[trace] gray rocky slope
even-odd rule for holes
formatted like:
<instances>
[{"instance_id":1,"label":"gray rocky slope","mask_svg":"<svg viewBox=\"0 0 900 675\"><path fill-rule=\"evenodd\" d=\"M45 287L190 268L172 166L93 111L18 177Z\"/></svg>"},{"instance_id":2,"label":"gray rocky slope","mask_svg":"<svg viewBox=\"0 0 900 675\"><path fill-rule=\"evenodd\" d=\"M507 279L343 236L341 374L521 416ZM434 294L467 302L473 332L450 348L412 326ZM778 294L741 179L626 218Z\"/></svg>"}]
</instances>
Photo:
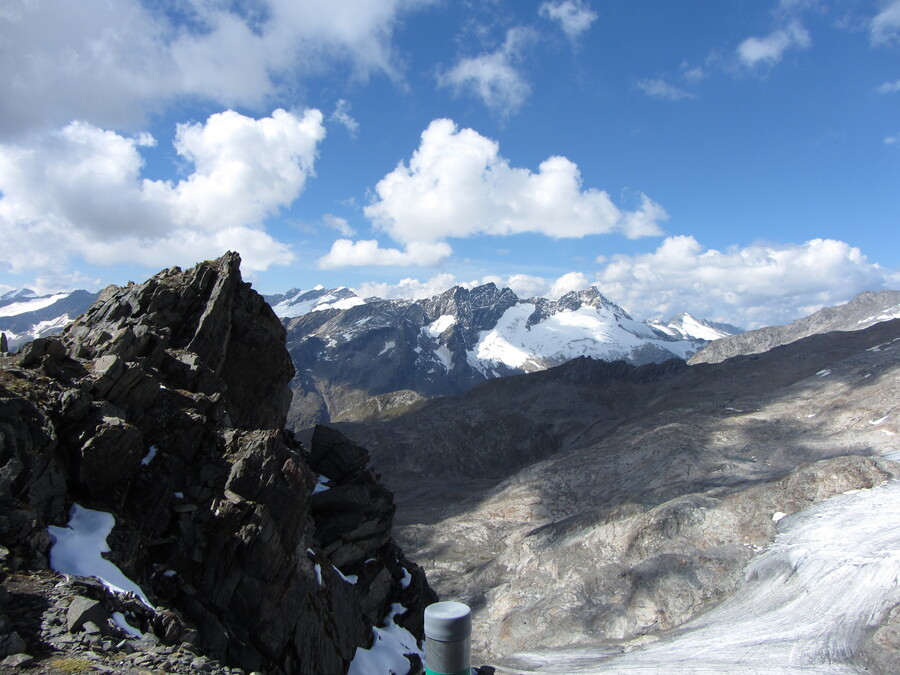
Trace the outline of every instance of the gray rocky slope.
<instances>
[{"instance_id":1,"label":"gray rocky slope","mask_svg":"<svg viewBox=\"0 0 900 675\"><path fill-rule=\"evenodd\" d=\"M869 291L860 294L847 303L834 307L827 307L787 325L767 327L732 335L714 341L689 359L689 363L715 363L736 355L758 353L813 335L827 332L860 330L879 322L900 317L900 291L887 290L876 292Z\"/></svg>"},{"instance_id":2,"label":"gray rocky slope","mask_svg":"<svg viewBox=\"0 0 900 675\"><path fill-rule=\"evenodd\" d=\"M332 430L318 429L308 450L284 430L293 368L284 345L285 329L263 299L241 280L237 253L186 271L172 267L140 285L106 289L91 309L60 336L35 340L14 356L0 355L0 662L21 673L103 672L332 673L344 673L357 648L371 646L373 625L380 625L396 602L407 608L396 620L421 638L423 607L435 598L420 568L408 561L392 541L393 497L366 467L367 452ZM75 577L66 582L48 567L49 525L65 527L73 504L114 514L109 557L143 589L156 609L152 610L133 597ZM143 636L130 636L111 619L114 612L124 613ZM328 475L327 489L314 489Z\"/></svg>"},{"instance_id":3,"label":"gray rocky slope","mask_svg":"<svg viewBox=\"0 0 900 675\"><path fill-rule=\"evenodd\" d=\"M691 367L680 361L639 367L580 359L547 371L489 382L464 395L436 401L401 418L377 424L342 426L349 437L366 440L375 464L398 490L398 540L412 557L424 562L430 582L443 597L468 601L475 609L474 649L480 658L518 673L540 662L534 672L600 672L615 665L612 655L640 649L738 594L754 576L746 567L773 543L780 515L798 513L837 494L895 483L900 469L900 321L894 319L859 331L819 334L761 353ZM836 618L813 633L821 648L771 649L783 636L775 626L743 639L758 653L788 654L785 659L742 670L739 656L699 672L801 672L900 671L900 592L892 580L900 576L900 556L885 554L900 542L884 541L879 555L887 564L877 591L860 589L857 602L866 608L859 622ZM555 649L604 646L604 658L594 653L592 666L578 670ZM634 663L615 672L671 672L660 649L660 660ZM703 665L694 651L679 666L690 671ZM824 614L818 609L792 618L802 624ZM895 524L879 521L882 533L898 532ZM542 660L515 656L544 649ZM797 569L804 554L781 564ZM831 535L840 540L842 524ZM838 598L836 587L822 586Z\"/></svg>"}]
</instances>

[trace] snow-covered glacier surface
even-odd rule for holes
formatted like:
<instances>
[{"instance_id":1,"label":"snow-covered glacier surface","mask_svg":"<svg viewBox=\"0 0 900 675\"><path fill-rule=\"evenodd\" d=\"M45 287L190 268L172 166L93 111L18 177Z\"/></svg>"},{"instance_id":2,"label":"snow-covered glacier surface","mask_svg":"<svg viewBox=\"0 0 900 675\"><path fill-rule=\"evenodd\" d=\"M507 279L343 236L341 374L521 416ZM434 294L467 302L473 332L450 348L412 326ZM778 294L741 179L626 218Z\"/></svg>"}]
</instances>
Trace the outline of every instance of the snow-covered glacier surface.
<instances>
[{"instance_id":1,"label":"snow-covered glacier surface","mask_svg":"<svg viewBox=\"0 0 900 675\"><path fill-rule=\"evenodd\" d=\"M608 307L582 306L575 310L560 311L532 325L527 322L536 308L534 304L520 303L506 310L493 329L481 332L479 342L469 354L469 362L482 372L492 364L500 364L527 371L540 370L584 355L607 360L627 359L635 350L652 345L684 359L697 350L697 345L686 340L671 339L644 323L635 321L626 315L617 315Z\"/></svg>"},{"instance_id":2,"label":"snow-covered glacier surface","mask_svg":"<svg viewBox=\"0 0 900 675\"><path fill-rule=\"evenodd\" d=\"M744 582L738 592L722 604L652 642L629 651L620 647L589 647L521 653L506 658L497 672L512 673L598 674L603 673L779 673L858 673L866 672L851 659L869 632L900 599L900 480L879 487L840 495L778 521L779 533L771 546L747 565Z\"/></svg>"}]
</instances>

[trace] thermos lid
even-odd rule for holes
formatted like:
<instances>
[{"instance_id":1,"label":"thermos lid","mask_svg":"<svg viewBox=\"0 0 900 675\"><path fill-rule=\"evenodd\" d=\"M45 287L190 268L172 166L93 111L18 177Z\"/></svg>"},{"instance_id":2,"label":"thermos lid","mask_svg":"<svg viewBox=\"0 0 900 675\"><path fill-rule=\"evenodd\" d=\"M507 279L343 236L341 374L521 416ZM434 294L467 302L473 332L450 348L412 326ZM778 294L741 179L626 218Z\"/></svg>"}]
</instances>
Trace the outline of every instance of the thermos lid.
<instances>
[{"instance_id":1,"label":"thermos lid","mask_svg":"<svg viewBox=\"0 0 900 675\"><path fill-rule=\"evenodd\" d=\"M468 639L471 634L471 610L466 604L452 601L433 603L424 610L424 630L426 637L443 642L453 642Z\"/></svg>"}]
</instances>

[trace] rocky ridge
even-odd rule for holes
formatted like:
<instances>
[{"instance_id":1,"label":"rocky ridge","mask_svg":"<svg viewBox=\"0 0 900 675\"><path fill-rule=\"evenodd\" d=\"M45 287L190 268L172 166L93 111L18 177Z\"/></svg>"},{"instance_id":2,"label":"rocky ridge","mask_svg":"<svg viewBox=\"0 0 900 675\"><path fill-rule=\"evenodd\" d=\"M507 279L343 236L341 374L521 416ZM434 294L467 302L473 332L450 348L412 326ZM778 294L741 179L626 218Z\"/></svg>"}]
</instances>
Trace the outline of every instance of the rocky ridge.
<instances>
[{"instance_id":1,"label":"rocky ridge","mask_svg":"<svg viewBox=\"0 0 900 675\"><path fill-rule=\"evenodd\" d=\"M395 602L404 604L397 621L421 638L423 607L435 598L420 568L407 560L392 541L393 498L369 469L367 451L332 431L319 428L308 450L283 429L291 395L288 383L294 371L284 345L285 328L262 298L241 280L237 253L187 269L170 268L144 283L106 289L88 312L58 337L43 338L26 345L17 356L3 356L0 372L0 658L20 672L63 672L80 664L105 672L198 672L343 673L358 648L371 645L372 626L381 624ZM134 598L75 577L68 582L48 569L49 525L65 526L72 503L116 515L109 541L111 560L141 587L156 607L153 611ZM111 616L124 615L142 636L129 635Z\"/></svg>"},{"instance_id":2,"label":"rocky ridge","mask_svg":"<svg viewBox=\"0 0 900 675\"><path fill-rule=\"evenodd\" d=\"M847 303L833 307L827 307L787 325L766 327L733 335L716 340L691 357L688 363L717 363L734 356L760 353L803 338L827 332L860 330L881 322L900 317L900 291L887 290L876 292L868 291L860 294Z\"/></svg>"}]
</instances>

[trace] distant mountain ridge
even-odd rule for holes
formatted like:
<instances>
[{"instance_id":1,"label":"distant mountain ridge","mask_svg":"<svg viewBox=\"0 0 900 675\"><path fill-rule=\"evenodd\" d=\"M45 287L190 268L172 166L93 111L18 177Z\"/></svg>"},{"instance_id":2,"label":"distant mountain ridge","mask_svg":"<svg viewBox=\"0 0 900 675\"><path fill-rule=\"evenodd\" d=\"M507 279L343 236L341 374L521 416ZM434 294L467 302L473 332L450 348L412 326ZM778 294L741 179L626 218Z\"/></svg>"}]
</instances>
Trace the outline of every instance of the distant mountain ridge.
<instances>
[{"instance_id":1,"label":"distant mountain ridge","mask_svg":"<svg viewBox=\"0 0 900 675\"><path fill-rule=\"evenodd\" d=\"M667 322L655 321L647 322L652 326L667 334L685 339L690 339L711 341L732 335L736 335L745 331L741 328L727 323L717 322L696 318L687 312L683 312L671 318Z\"/></svg>"},{"instance_id":2,"label":"distant mountain ridge","mask_svg":"<svg viewBox=\"0 0 900 675\"><path fill-rule=\"evenodd\" d=\"M294 288L282 294L267 295L263 296L280 318L290 318L298 316L314 311L320 311L326 309L345 309L366 302L346 287L340 287L333 289L326 289L320 285L308 291Z\"/></svg>"},{"instance_id":3,"label":"distant mountain ridge","mask_svg":"<svg viewBox=\"0 0 900 675\"><path fill-rule=\"evenodd\" d=\"M40 296L30 289L25 288L8 292L0 296L0 331L6 334L10 350L15 350L20 346L32 340L59 332L67 325L87 310L100 294L81 290Z\"/></svg>"},{"instance_id":4,"label":"distant mountain ridge","mask_svg":"<svg viewBox=\"0 0 900 675\"><path fill-rule=\"evenodd\" d=\"M877 292L868 291L861 293L845 304L824 308L808 316L786 325L766 327L729 336L715 341L689 359L689 364L704 363L717 363L734 356L756 354L817 334L836 331L852 331L865 329L875 324L900 317L900 291L886 290Z\"/></svg>"},{"instance_id":5,"label":"distant mountain ridge","mask_svg":"<svg viewBox=\"0 0 900 675\"><path fill-rule=\"evenodd\" d=\"M402 411L431 398L459 393L489 379L542 370L585 356L606 361L622 360L638 365L687 358L712 340L738 330L681 315L671 324L639 322L593 287L571 292L554 301L541 297L521 299L511 290L491 283L469 289L458 286L424 300L361 300L346 289L317 289L268 297L288 329L288 346L298 371L292 386L295 400L288 420L298 429L319 422L372 417Z\"/></svg>"}]
</instances>

